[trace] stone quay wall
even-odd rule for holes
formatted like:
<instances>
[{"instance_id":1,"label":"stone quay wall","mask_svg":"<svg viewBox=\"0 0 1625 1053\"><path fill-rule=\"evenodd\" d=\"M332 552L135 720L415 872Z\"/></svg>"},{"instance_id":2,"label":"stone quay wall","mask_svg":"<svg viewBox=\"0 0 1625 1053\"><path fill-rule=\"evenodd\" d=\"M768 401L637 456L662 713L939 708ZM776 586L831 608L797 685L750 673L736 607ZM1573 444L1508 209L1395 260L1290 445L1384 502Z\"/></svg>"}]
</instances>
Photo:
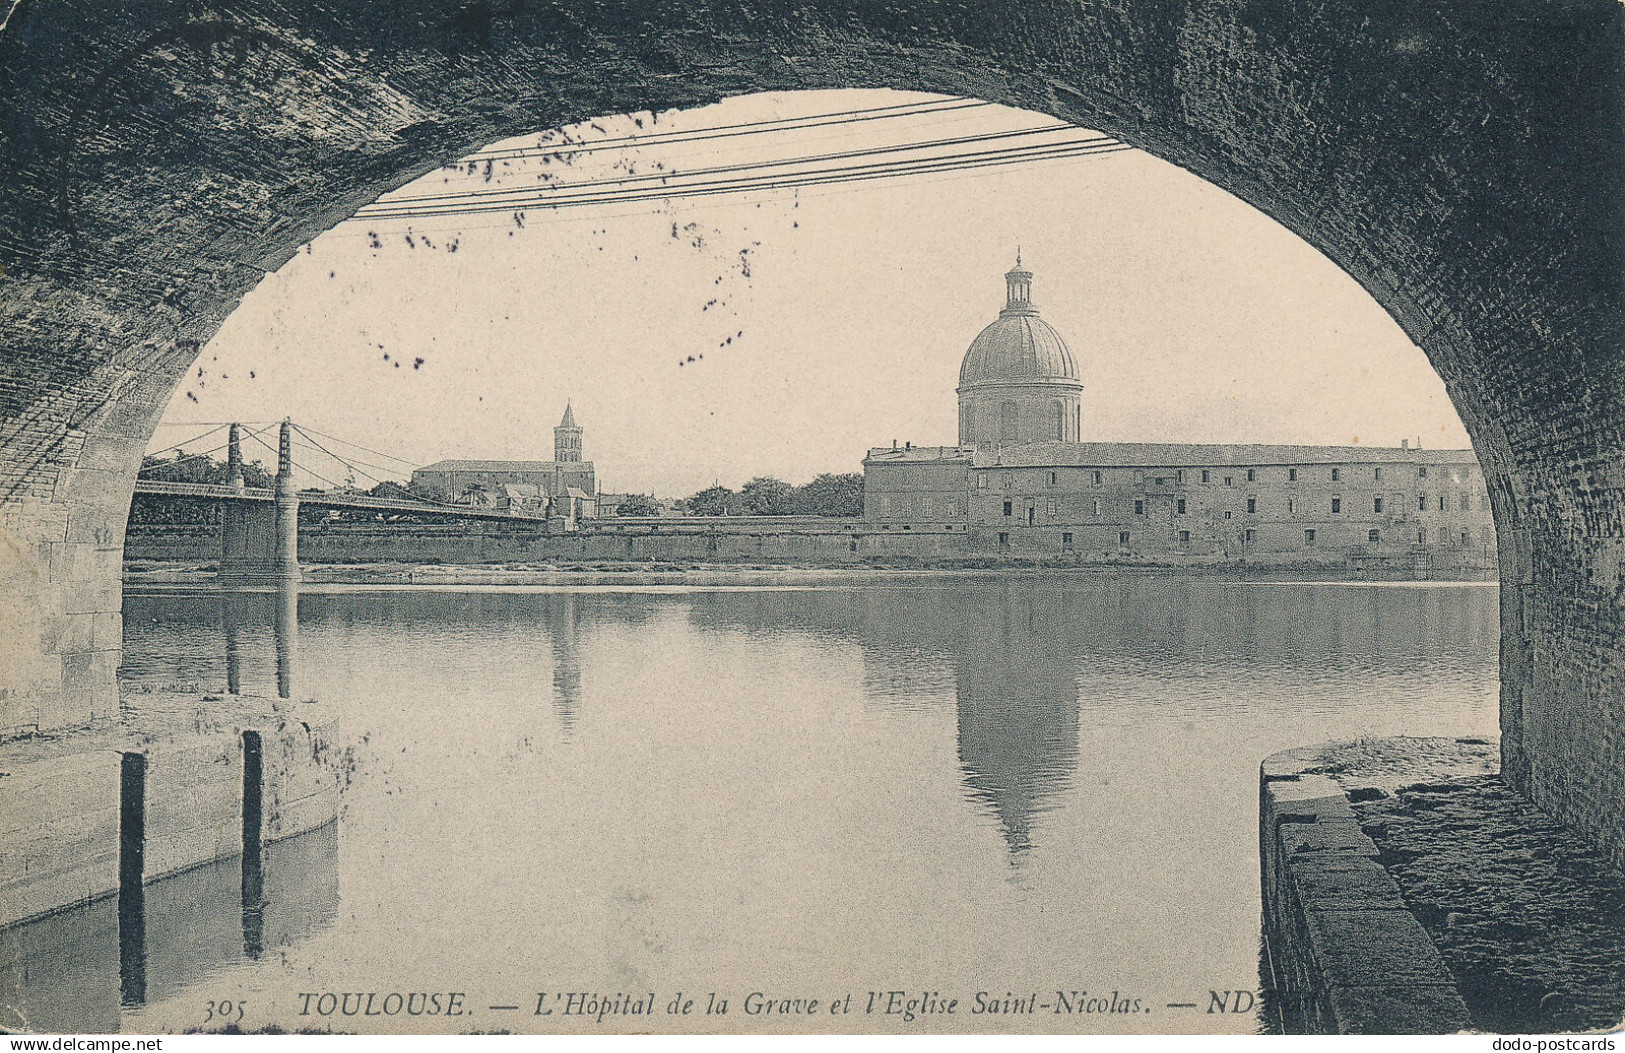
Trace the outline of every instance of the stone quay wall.
<instances>
[{"instance_id":1,"label":"stone quay wall","mask_svg":"<svg viewBox=\"0 0 1625 1053\"><path fill-rule=\"evenodd\" d=\"M1308 773L1310 751L1286 751L1264 760L1260 772L1260 853L1265 940L1264 985L1288 1032L1333 1034L1454 1033L1470 1027L1469 1013L1435 945L1402 900L1397 886L1378 860L1378 848L1361 829L1340 784L1323 775Z\"/></svg>"},{"instance_id":2,"label":"stone quay wall","mask_svg":"<svg viewBox=\"0 0 1625 1053\"><path fill-rule=\"evenodd\" d=\"M1014 544L1001 547L995 535L975 528L873 523L861 520L773 520L721 518L707 522L630 523L607 520L577 532L551 535L531 527L484 522L450 525L332 525L300 530L299 555L303 565L388 562L463 565L529 563L551 561L763 562L855 565L886 558L949 562L985 558L1199 568L1230 564L1344 574L1355 577L1478 577L1494 573L1474 560L1455 562L1443 558L1418 561L1408 554L1380 558L1328 549L1315 552L1183 553L1138 553L1109 548L1063 551L1054 546L1030 544L1025 534ZM126 560L210 564L220 559L219 530L209 525L132 530L126 542Z\"/></svg>"},{"instance_id":3,"label":"stone quay wall","mask_svg":"<svg viewBox=\"0 0 1625 1053\"><path fill-rule=\"evenodd\" d=\"M258 842L269 843L320 827L337 819L345 756L336 743L337 723L325 706L313 703L272 704L263 699L201 700L181 699L153 720L45 739L22 739L0 745L0 929L118 892L132 876L144 884L245 850L244 808L259 806ZM258 735L261 779L256 788L244 779L245 736Z\"/></svg>"}]
</instances>

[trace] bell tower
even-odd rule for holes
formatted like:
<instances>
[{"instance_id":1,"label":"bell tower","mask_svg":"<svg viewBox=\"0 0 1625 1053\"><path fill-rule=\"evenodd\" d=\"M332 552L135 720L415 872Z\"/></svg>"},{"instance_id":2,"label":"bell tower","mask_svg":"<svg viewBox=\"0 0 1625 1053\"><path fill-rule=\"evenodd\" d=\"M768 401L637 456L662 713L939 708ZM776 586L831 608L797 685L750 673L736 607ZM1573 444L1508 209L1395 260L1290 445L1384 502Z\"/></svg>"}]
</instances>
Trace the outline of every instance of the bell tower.
<instances>
[{"instance_id":1,"label":"bell tower","mask_svg":"<svg viewBox=\"0 0 1625 1053\"><path fill-rule=\"evenodd\" d=\"M559 425L554 428L554 461L562 463L576 463L582 461L582 441L583 429L576 424L571 403L567 400L567 406Z\"/></svg>"}]
</instances>

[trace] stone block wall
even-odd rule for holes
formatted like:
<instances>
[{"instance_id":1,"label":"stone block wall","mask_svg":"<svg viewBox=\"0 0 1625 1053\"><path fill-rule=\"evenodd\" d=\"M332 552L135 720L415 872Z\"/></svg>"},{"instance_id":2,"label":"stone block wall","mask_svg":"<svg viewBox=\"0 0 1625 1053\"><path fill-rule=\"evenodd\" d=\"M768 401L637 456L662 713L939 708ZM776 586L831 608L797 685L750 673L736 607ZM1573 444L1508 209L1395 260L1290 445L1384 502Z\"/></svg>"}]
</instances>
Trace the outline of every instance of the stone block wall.
<instances>
[{"instance_id":1,"label":"stone block wall","mask_svg":"<svg viewBox=\"0 0 1625 1053\"><path fill-rule=\"evenodd\" d=\"M145 757L142 803L144 835L140 855L142 881L150 882L243 850L244 730L258 730L264 743L262 843L285 839L335 821L347 762L330 709L306 702L272 707L266 700L247 700L196 704L193 727L110 729L0 745L0 928L114 893L120 888L121 808L128 789L120 784L124 755L134 753Z\"/></svg>"},{"instance_id":2,"label":"stone block wall","mask_svg":"<svg viewBox=\"0 0 1625 1053\"><path fill-rule=\"evenodd\" d=\"M1266 946L1265 989L1289 1032L1333 1034L1450 1034L1470 1027L1467 1010L1432 940L1401 900L1397 886L1377 860L1378 848L1362 831L1340 786L1326 776L1302 774L1290 753L1265 760L1260 775L1260 852Z\"/></svg>"},{"instance_id":3,"label":"stone block wall","mask_svg":"<svg viewBox=\"0 0 1625 1053\"><path fill-rule=\"evenodd\" d=\"M49 752L18 756L0 764L5 776L0 782L0 928L75 903L88 901L116 889L119 881L120 754L110 747L62 756Z\"/></svg>"}]
</instances>

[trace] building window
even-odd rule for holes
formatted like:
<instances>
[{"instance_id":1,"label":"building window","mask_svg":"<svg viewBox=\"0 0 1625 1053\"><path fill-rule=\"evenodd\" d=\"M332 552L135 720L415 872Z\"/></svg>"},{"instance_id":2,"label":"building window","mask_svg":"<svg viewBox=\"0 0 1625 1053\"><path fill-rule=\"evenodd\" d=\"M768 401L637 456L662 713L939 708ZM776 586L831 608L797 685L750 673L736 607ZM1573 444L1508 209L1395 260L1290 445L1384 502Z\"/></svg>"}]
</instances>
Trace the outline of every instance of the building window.
<instances>
[{"instance_id":1,"label":"building window","mask_svg":"<svg viewBox=\"0 0 1625 1053\"><path fill-rule=\"evenodd\" d=\"M1121 531L1119 537L1120 545L1127 546L1130 542L1130 532L1126 531Z\"/></svg>"},{"instance_id":2,"label":"building window","mask_svg":"<svg viewBox=\"0 0 1625 1053\"><path fill-rule=\"evenodd\" d=\"M1250 514L1255 514L1257 510L1257 500L1254 496L1247 499L1247 512Z\"/></svg>"},{"instance_id":3,"label":"building window","mask_svg":"<svg viewBox=\"0 0 1625 1053\"><path fill-rule=\"evenodd\" d=\"M1177 514L1186 514L1186 499L1181 498L1177 500L1176 509Z\"/></svg>"},{"instance_id":4,"label":"building window","mask_svg":"<svg viewBox=\"0 0 1625 1053\"><path fill-rule=\"evenodd\" d=\"M1377 481L1381 481L1382 477L1382 468L1377 466L1374 470L1374 479Z\"/></svg>"},{"instance_id":5,"label":"building window","mask_svg":"<svg viewBox=\"0 0 1625 1053\"><path fill-rule=\"evenodd\" d=\"M1046 499L1045 511L1046 515L1052 517L1056 515L1057 509L1057 503L1055 497L1050 497Z\"/></svg>"},{"instance_id":6,"label":"building window","mask_svg":"<svg viewBox=\"0 0 1625 1053\"><path fill-rule=\"evenodd\" d=\"M1289 498L1287 500L1287 510L1289 515L1295 514L1296 510L1295 498Z\"/></svg>"},{"instance_id":7,"label":"building window","mask_svg":"<svg viewBox=\"0 0 1625 1053\"><path fill-rule=\"evenodd\" d=\"M1469 531L1463 529L1460 533L1460 545L1464 547L1468 546L1470 537Z\"/></svg>"},{"instance_id":8,"label":"building window","mask_svg":"<svg viewBox=\"0 0 1625 1053\"><path fill-rule=\"evenodd\" d=\"M986 489L988 486L988 476L985 474L977 474L977 487L980 489Z\"/></svg>"},{"instance_id":9,"label":"building window","mask_svg":"<svg viewBox=\"0 0 1625 1053\"><path fill-rule=\"evenodd\" d=\"M1376 543L1380 542L1380 530L1376 529L1371 529L1368 534L1368 541L1372 543Z\"/></svg>"},{"instance_id":10,"label":"building window","mask_svg":"<svg viewBox=\"0 0 1625 1053\"><path fill-rule=\"evenodd\" d=\"M1097 470L1093 472L1093 483L1095 486L1099 486L1103 484L1103 473Z\"/></svg>"},{"instance_id":11,"label":"building window","mask_svg":"<svg viewBox=\"0 0 1625 1053\"><path fill-rule=\"evenodd\" d=\"M1244 545L1249 546L1254 545L1256 538L1256 533L1254 529L1249 528L1244 531L1243 540Z\"/></svg>"},{"instance_id":12,"label":"building window","mask_svg":"<svg viewBox=\"0 0 1625 1053\"><path fill-rule=\"evenodd\" d=\"M1000 550L1007 550L1009 547L1009 534L1006 532L1000 532L998 535L998 546Z\"/></svg>"},{"instance_id":13,"label":"building window","mask_svg":"<svg viewBox=\"0 0 1625 1053\"><path fill-rule=\"evenodd\" d=\"M1340 481L1340 469L1335 467L1331 469L1331 481Z\"/></svg>"},{"instance_id":14,"label":"building window","mask_svg":"<svg viewBox=\"0 0 1625 1053\"><path fill-rule=\"evenodd\" d=\"M1463 494L1460 497L1460 511L1470 511L1470 500L1469 495Z\"/></svg>"},{"instance_id":15,"label":"building window","mask_svg":"<svg viewBox=\"0 0 1625 1053\"><path fill-rule=\"evenodd\" d=\"M1134 513L1137 515L1144 515L1144 500L1136 500L1134 503Z\"/></svg>"},{"instance_id":16,"label":"building window","mask_svg":"<svg viewBox=\"0 0 1625 1053\"><path fill-rule=\"evenodd\" d=\"M1224 512L1224 517L1227 521L1232 518L1232 512L1228 510Z\"/></svg>"},{"instance_id":17,"label":"building window","mask_svg":"<svg viewBox=\"0 0 1625 1053\"><path fill-rule=\"evenodd\" d=\"M1176 471L1176 484L1183 485L1185 481L1185 472L1181 469Z\"/></svg>"},{"instance_id":18,"label":"building window","mask_svg":"<svg viewBox=\"0 0 1625 1053\"><path fill-rule=\"evenodd\" d=\"M1099 517L1101 513L1101 502L1099 498L1093 499L1093 514L1095 517Z\"/></svg>"},{"instance_id":19,"label":"building window","mask_svg":"<svg viewBox=\"0 0 1625 1053\"><path fill-rule=\"evenodd\" d=\"M1331 514L1341 514L1341 501L1340 497L1333 497L1331 500Z\"/></svg>"},{"instance_id":20,"label":"building window","mask_svg":"<svg viewBox=\"0 0 1625 1053\"><path fill-rule=\"evenodd\" d=\"M1002 489L1009 490L1013 488L1013 476L1006 476L1001 481Z\"/></svg>"},{"instance_id":21,"label":"building window","mask_svg":"<svg viewBox=\"0 0 1625 1053\"><path fill-rule=\"evenodd\" d=\"M1048 474L1048 483L1051 487L1057 485L1058 477L1058 473L1054 471L1050 471Z\"/></svg>"},{"instance_id":22,"label":"building window","mask_svg":"<svg viewBox=\"0 0 1625 1053\"><path fill-rule=\"evenodd\" d=\"M1255 470L1251 468L1247 470L1247 481L1251 482L1256 481L1256 474Z\"/></svg>"},{"instance_id":23,"label":"building window","mask_svg":"<svg viewBox=\"0 0 1625 1053\"><path fill-rule=\"evenodd\" d=\"M1006 518L1012 516L1013 512L1013 502L1009 499L1005 499L1003 502L1003 514Z\"/></svg>"},{"instance_id":24,"label":"building window","mask_svg":"<svg viewBox=\"0 0 1625 1053\"><path fill-rule=\"evenodd\" d=\"M1304 529L1304 541L1306 545L1314 545L1316 537L1316 529Z\"/></svg>"},{"instance_id":25,"label":"building window","mask_svg":"<svg viewBox=\"0 0 1625 1053\"><path fill-rule=\"evenodd\" d=\"M1073 533L1069 532L1063 532L1062 537L1062 544L1063 550L1068 550L1073 547L1074 539Z\"/></svg>"},{"instance_id":26,"label":"building window","mask_svg":"<svg viewBox=\"0 0 1625 1053\"><path fill-rule=\"evenodd\" d=\"M1224 486L1233 486L1233 477L1229 476L1225 476L1223 482Z\"/></svg>"},{"instance_id":27,"label":"building window","mask_svg":"<svg viewBox=\"0 0 1625 1053\"><path fill-rule=\"evenodd\" d=\"M921 514L925 517L930 517L933 511L933 499L929 494L921 497Z\"/></svg>"},{"instance_id":28,"label":"building window","mask_svg":"<svg viewBox=\"0 0 1625 1053\"><path fill-rule=\"evenodd\" d=\"M1293 482L1297 481L1297 468L1289 468L1289 481Z\"/></svg>"},{"instance_id":29,"label":"building window","mask_svg":"<svg viewBox=\"0 0 1625 1053\"><path fill-rule=\"evenodd\" d=\"M1425 545L1427 542L1427 530L1425 526L1418 529L1418 535L1417 540L1419 545Z\"/></svg>"},{"instance_id":30,"label":"building window","mask_svg":"<svg viewBox=\"0 0 1625 1053\"><path fill-rule=\"evenodd\" d=\"M1188 546L1190 543L1190 530L1181 530L1179 533L1180 544Z\"/></svg>"},{"instance_id":31,"label":"building window","mask_svg":"<svg viewBox=\"0 0 1625 1053\"><path fill-rule=\"evenodd\" d=\"M1065 403L1056 400L1052 405L1054 424L1054 436L1057 441L1066 441L1067 437L1066 419L1067 417Z\"/></svg>"},{"instance_id":32,"label":"building window","mask_svg":"<svg viewBox=\"0 0 1625 1053\"><path fill-rule=\"evenodd\" d=\"M1013 402L1005 402L1000 404L1000 441L1006 443L1014 443L1018 441L1018 406Z\"/></svg>"},{"instance_id":33,"label":"building window","mask_svg":"<svg viewBox=\"0 0 1625 1053\"><path fill-rule=\"evenodd\" d=\"M1428 470L1426 466L1420 466L1418 469L1418 478L1426 478L1428 474Z\"/></svg>"},{"instance_id":34,"label":"building window","mask_svg":"<svg viewBox=\"0 0 1625 1053\"><path fill-rule=\"evenodd\" d=\"M1210 471L1205 469L1201 473L1201 482L1205 484L1210 482Z\"/></svg>"},{"instance_id":35,"label":"building window","mask_svg":"<svg viewBox=\"0 0 1625 1053\"><path fill-rule=\"evenodd\" d=\"M1426 511L1427 502L1427 498L1425 494L1418 494L1418 511Z\"/></svg>"},{"instance_id":36,"label":"building window","mask_svg":"<svg viewBox=\"0 0 1625 1053\"><path fill-rule=\"evenodd\" d=\"M1383 498L1378 496L1373 498L1373 512L1379 514L1383 512Z\"/></svg>"}]
</instances>

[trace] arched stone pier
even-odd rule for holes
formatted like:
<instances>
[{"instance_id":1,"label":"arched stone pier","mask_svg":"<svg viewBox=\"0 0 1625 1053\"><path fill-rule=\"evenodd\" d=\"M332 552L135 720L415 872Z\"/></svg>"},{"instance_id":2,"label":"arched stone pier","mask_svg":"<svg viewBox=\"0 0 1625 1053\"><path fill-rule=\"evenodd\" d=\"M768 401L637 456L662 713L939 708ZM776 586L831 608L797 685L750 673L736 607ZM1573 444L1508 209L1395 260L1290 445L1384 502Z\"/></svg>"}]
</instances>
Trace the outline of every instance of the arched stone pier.
<instances>
[{"instance_id":1,"label":"arched stone pier","mask_svg":"<svg viewBox=\"0 0 1625 1053\"><path fill-rule=\"evenodd\" d=\"M1192 171L1269 213L1344 268L1396 318L1437 367L1485 465L1502 547L1504 769L1519 787L1625 859L1625 453L1620 365L1625 336L1625 111L1621 7L1610 0L1511 0L1503 4L1048 0L1009 6L944 0L735 0L650 6L640 0L435 0L212 3L205 0L19 0L0 36L0 637L11 643L0 676L0 729L69 727L107 716L116 704L120 544L140 452L177 380L240 297L308 240L385 191L486 142L607 112L695 105L754 90L867 86L954 92L1022 106L1105 131Z\"/></svg>"}]
</instances>

